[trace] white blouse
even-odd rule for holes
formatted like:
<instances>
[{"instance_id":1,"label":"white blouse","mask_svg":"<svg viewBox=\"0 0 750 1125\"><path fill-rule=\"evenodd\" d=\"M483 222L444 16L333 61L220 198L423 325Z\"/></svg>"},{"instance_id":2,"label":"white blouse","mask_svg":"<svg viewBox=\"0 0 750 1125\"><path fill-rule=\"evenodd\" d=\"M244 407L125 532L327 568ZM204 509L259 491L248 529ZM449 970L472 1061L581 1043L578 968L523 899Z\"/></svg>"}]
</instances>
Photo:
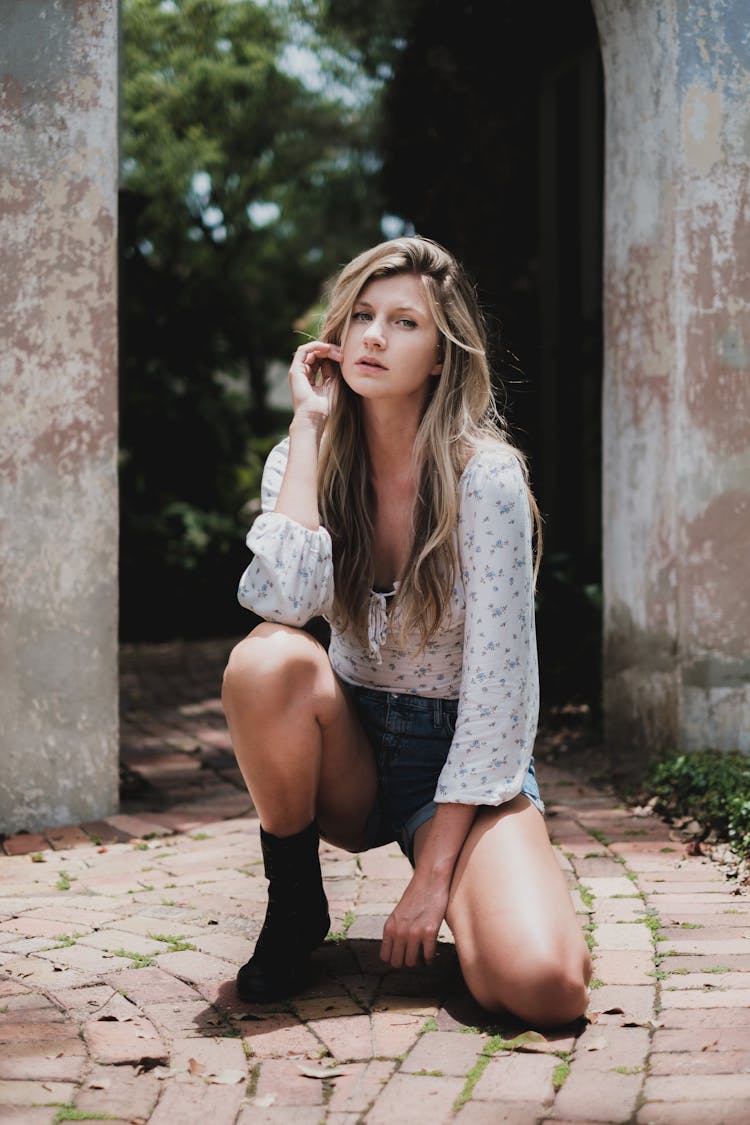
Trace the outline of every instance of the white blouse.
<instances>
[{"instance_id":1,"label":"white blouse","mask_svg":"<svg viewBox=\"0 0 750 1125\"><path fill-rule=\"evenodd\" d=\"M329 655L333 668L343 681L376 689L432 697L459 699L456 729L434 798L439 802L500 805L521 792L532 754L539 709L539 681L535 629L531 516L521 467L512 452L500 445L475 452L460 478L460 507L456 533L460 571L438 632L419 654L419 637L402 649L390 638L386 594L371 592L369 612L369 644L367 649L349 632L331 631ZM289 444L288 436L271 451L263 468L261 510L245 540L254 557L239 582L238 601L264 619L300 627L316 616L329 617L333 603L334 580L331 537L325 528L310 530L274 510L286 466Z\"/></svg>"}]
</instances>

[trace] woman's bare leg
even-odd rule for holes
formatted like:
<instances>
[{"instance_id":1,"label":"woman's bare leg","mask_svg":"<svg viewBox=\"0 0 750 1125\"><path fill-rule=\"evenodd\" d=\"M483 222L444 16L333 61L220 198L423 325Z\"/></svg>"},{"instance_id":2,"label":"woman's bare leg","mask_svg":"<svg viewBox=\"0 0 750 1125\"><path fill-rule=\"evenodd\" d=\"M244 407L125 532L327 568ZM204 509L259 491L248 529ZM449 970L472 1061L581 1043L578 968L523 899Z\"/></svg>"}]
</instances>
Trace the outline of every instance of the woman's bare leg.
<instances>
[{"instance_id":1,"label":"woman's bare leg","mask_svg":"<svg viewBox=\"0 0 750 1125\"><path fill-rule=\"evenodd\" d=\"M307 984L311 952L325 939L330 921L319 861L319 831L343 847L356 848L362 844L367 817L376 799L376 773L372 751L322 645L305 631L264 622L233 649L225 672L222 698L235 753L261 822L260 837L269 894L266 916L250 960L238 970L236 985L241 1000L266 1002L299 992Z\"/></svg>"},{"instance_id":2,"label":"woman's bare leg","mask_svg":"<svg viewBox=\"0 0 750 1125\"><path fill-rule=\"evenodd\" d=\"M525 796L520 795L500 808L481 808L460 852L453 879L446 918L454 937L465 983L477 1001L489 1011L507 1011L538 1026L566 1024L584 1014L588 1003L588 985L591 974L591 960L565 878L557 863L542 816ZM417 853L426 828L423 824L414 840Z\"/></svg>"},{"instance_id":3,"label":"woman's bare leg","mask_svg":"<svg viewBox=\"0 0 750 1125\"><path fill-rule=\"evenodd\" d=\"M264 830L278 836L291 836L317 818L322 834L340 846L354 850L362 844L362 831L375 799L377 783L373 754L349 701L332 668L325 648L304 630L263 622L232 650L224 676L222 699L237 760Z\"/></svg>"}]
</instances>

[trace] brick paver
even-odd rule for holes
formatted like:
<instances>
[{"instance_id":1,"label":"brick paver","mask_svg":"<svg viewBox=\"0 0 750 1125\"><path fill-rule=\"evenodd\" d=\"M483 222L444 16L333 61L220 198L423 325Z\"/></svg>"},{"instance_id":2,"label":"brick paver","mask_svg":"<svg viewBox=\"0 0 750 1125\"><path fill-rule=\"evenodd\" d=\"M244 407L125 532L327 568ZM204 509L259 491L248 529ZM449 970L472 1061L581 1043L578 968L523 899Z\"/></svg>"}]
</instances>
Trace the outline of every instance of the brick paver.
<instances>
[{"instance_id":1,"label":"brick paver","mask_svg":"<svg viewBox=\"0 0 750 1125\"><path fill-rule=\"evenodd\" d=\"M574 1067L556 1098L552 1117L561 1117L569 1121L589 1121L619 1123L629 1122L636 1107L643 1080L642 1074L624 1074L614 1070L608 1071L605 1081L600 1070L587 1070Z\"/></svg>"},{"instance_id":2,"label":"brick paver","mask_svg":"<svg viewBox=\"0 0 750 1125\"><path fill-rule=\"evenodd\" d=\"M462 1079L435 1075L417 1075L398 1073L393 1076L380 1093L368 1114L368 1121L375 1125L391 1125L396 1120L405 1125L422 1125L426 1122L436 1125L452 1120L454 1110L454 1104L460 1095L464 1084Z\"/></svg>"},{"instance_id":3,"label":"brick paver","mask_svg":"<svg viewBox=\"0 0 750 1125\"><path fill-rule=\"evenodd\" d=\"M558 1060L556 1056L543 1054L529 1056L519 1052L502 1052L493 1056L474 1088L473 1095L477 1100L494 1100L528 1102L537 1100L544 1105L551 1105L554 1097L553 1076Z\"/></svg>"},{"instance_id":4,"label":"brick paver","mask_svg":"<svg viewBox=\"0 0 750 1125\"><path fill-rule=\"evenodd\" d=\"M264 1006L241 1003L233 985L236 968L249 955L266 909L257 821L232 758L219 697L221 673L231 640L122 649L122 799L120 813L97 821L16 835L3 841L0 856L0 1125L54 1125L62 1111L148 1125L363 1125L441 1125L558 1125L743 1123L750 1120L750 900L746 887L703 855L694 854L664 821L623 806L614 794L592 786L539 752L538 769L556 854L593 951L594 975L588 1015L572 1026L542 1033L510 1018L482 1012L464 989L449 929L444 925L434 966L395 973L379 962L379 935L409 876L409 865L394 844L354 857L323 844L321 858L335 936L315 954L311 987L288 1002Z\"/></svg>"},{"instance_id":5,"label":"brick paver","mask_svg":"<svg viewBox=\"0 0 750 1125\"><path fill-rule=\"evenodd\" d=\"M457 1032L428 1032L422 1035L401 1066L401 1073L439 1070L442 1074L452 1076L464 1076L473 1068L486 1045L490 1042L490 1037Z\"/></svg>"},{"instance_id":6,"label":"brick paver","mask_svg":"<svg viewBox=\"0 0 750 1125\"><path fill-rule=\"evenodd\" d=\"M646 1102L640 1109L636 1118L638 1125L705 1125L709 1123L720 1125L747 1125L748 1117L748 1102L730 1099L724 1100L698 1101Z\"/></svg>"}]
</instances>

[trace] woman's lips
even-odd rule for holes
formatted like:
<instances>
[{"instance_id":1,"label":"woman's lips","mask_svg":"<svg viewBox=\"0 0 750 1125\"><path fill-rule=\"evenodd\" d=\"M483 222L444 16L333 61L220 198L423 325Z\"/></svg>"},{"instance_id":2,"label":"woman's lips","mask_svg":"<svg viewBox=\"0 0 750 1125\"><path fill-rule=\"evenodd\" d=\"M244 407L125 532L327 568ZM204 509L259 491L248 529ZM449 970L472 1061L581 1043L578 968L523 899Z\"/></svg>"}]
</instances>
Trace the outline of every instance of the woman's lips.
<instances>
[{"instance_id":1,"label":"woman's lips","mask_svg":"<svg viewBox=\"0 0 750 1125\"><path fill-rule=\"evenodd\" d=\"M361 357L356 361L356 365L372 369L385 370L385 365L373 358L369 357Z\"/></svg>"}]
</instances>

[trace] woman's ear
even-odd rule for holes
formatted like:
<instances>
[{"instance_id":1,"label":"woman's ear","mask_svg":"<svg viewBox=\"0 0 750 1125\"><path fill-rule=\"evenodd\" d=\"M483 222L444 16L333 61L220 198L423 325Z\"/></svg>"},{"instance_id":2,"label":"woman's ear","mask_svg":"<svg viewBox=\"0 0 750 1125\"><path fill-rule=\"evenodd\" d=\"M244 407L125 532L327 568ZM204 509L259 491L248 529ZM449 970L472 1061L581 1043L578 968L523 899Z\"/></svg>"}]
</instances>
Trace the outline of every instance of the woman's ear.
<instances>
[{"instance_id":1,"label":"woman's ear","mask_svg":"<svg viewBox=\"0 0 750 1125\"><path fill-rule=\"evenodd\" d=\"M438 361L430 372L431 376L437 376L441 374L444 360L444 343L442 337L436 346L438 354Z\"/></svg>"}]
</instances>

